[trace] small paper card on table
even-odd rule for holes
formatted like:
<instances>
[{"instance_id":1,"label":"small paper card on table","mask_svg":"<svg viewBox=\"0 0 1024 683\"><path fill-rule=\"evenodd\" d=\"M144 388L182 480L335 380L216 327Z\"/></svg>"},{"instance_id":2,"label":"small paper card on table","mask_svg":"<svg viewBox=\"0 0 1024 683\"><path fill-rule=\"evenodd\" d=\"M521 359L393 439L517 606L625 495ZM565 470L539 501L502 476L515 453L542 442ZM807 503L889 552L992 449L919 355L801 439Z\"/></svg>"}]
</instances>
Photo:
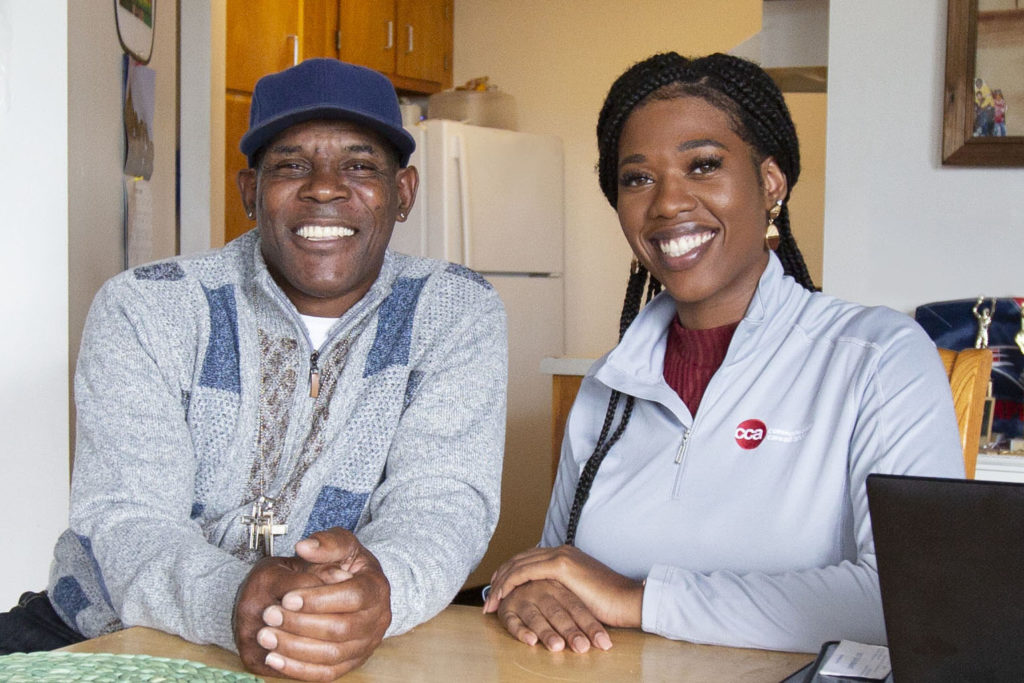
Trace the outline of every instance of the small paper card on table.
<instances>
[{"instance_id":1,"label":"small paper card on table","mask_svg":"<svg viewBox=\"0 0 1024 683\"><path fill-rule=\"evenodd\" d=\"M891 669L888 647L869 645L843 639L833 651L828 659L820 668L818 673L823 675L836 676L856 677L870 679L884 679L889 673Z\"/></svg>"}]
</instances>

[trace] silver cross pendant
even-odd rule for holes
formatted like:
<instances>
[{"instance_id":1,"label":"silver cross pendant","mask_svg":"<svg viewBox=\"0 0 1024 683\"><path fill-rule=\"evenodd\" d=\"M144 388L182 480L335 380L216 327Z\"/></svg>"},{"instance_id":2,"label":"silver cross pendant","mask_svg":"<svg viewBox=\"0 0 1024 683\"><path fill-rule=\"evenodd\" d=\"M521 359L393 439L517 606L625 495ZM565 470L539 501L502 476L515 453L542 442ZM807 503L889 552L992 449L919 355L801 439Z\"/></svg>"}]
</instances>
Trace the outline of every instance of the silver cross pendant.
<instances>
[{"instance_id":1,"label":"silver cross pendant","mask_svg":"<svg viewBox=\"0 0 1024 683\"><path fill-rule=\"evenodd\" d=\"M265 556L274 556L274 537L285 534L287 530L287 524L275 524L273 509L275 500L261 494L253 503L251 514L242 517L241 522L248 527L249 549L257 552L262 544Z\"/></svg>"}]
</instances>

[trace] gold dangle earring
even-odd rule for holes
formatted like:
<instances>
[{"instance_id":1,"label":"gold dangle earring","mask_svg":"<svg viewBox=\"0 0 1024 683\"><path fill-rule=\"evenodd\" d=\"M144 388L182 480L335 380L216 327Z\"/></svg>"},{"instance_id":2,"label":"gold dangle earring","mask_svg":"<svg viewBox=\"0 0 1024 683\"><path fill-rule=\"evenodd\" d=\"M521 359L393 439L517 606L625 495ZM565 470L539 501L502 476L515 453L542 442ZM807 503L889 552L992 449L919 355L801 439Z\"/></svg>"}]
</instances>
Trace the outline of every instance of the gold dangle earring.
<instances>
[{"instance_id":1,"label":"gold dangle earring","mask_svg":"<svg viewBox=\"0 0 1024 683\"><path fill-rule=\"evenodd\" d=\"M776 225L775 221L781 213L783 203L782 200L777 200L775 204L769 211L769 218L765 235L765 244L768 249L774 251L778 247L780 240L780 234Z\"/></svg>"},{"instance_id":2,"label":"gold dangle earring","mask_svg":"<svg viewBox=\"0 0 1024 683\"><path fill-rule=\"evenodd\" d=\"M637 274L639 271L640 265L638 260L635 254L632 258L630 265L630 274L633 275Z\"/></svg>"}]
</instances>

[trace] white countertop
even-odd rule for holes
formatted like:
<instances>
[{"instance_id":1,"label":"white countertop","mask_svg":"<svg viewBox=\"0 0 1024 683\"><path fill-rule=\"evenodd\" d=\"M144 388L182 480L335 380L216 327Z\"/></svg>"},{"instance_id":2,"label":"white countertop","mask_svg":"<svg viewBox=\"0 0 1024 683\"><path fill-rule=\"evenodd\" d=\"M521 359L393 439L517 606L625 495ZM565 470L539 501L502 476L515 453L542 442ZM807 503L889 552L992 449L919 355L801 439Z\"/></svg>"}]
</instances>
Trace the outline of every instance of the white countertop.
<instances>
[{"instance_id":1,"label":"white countertop","mask_svg":"<svg viewBox=\"0 0 1024 683\"><path fill-rule=\"evenodd\" d=\"M596 359L592 358L558 357L546 357L541 360L540 367L540 372L553 375L567 375L584 376Z\"/></svg>"},{"instance_id":2,"label":"white countertop","mask_svg":"<svg viewBox=\"0 0 1024 683\"><path fill-rule=\"evenodd\" d=\"M1024 455L1011 455L979 453L977 462L975 478L981 480L1016 482L1024 482Z\"/></svg>"}]
</instances>

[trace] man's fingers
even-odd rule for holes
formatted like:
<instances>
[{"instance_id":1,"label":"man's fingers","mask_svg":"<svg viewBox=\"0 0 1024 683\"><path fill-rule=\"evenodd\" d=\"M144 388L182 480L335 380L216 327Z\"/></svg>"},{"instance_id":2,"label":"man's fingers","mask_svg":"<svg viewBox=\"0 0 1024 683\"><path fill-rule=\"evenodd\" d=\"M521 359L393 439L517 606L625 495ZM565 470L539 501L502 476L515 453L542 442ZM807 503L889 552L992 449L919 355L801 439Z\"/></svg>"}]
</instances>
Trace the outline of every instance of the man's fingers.
<instances>
[{"instance_id":1,"label":"man's fingers","mask_svg":"<svg viewBox=\"0 0 1024 683\"><path fill-rule=\"evenodd\" d=\"M334 527L315 533L295 544L295 553L303 559L317 563L332 563L343 566L354 561L357 557L362 547L355 535L348 531L339 527Z\"/></svg>"},{"instance_id":2,"label":"man's fingers","mask_svg":"<svg viewBox=\"0 0 1024 683\"><path fill-rule=\"evenodd\" d=\"M310 571L325 584L332 584L341 582L352 578L353 574L335 564L315 564L311 566Z\"/></svg>"},{"instance_id":3,"label":"man's fingers","mask_svg":"<svg viewBox=\"0 0 1024 683\"><path fill-rule=\"evenodd\" d=\"M264 657L264 664L278 674L302 680L332 681L366 661L376 644L362 641L350 641L338 643L300 637L271 629L266 629L259 634L261 643L275 643L275 648Z\"/></svg>"},{"instance_id":4,"label":"man's fingers","mask_svg":"<svg viewBox=\"0 0 1024 683\"><path fill-rule=\"evenodd\" d=\"M333 529L318 533L296 545L296 551L307 557L273 558L257 563L240 589L235 612L235 641L242 661L249 669L262 674L283 675L306 680L333 680L365 661L379 644L391 621L389 584L374 556L346 530Z\"/></svg>"},{"instance_id":5,"label":"man's fingers","mask_svg":"<svg viewBox=\"0 0 1024 683\"><path fill-rule=\"evenodd\" d=\"M333 681L361 665L368 659L369 655L330 665L313 664L299 660L294 660L273 652L267 655L265 663L269 670L256 672L266 675L277 676L281 675L298 680L315 681Z\"/></svg>"},{"instance_id":6,"label":"man's fingers","mask_svg":"<svg viewBox=\"0 0 1024 683\"><path fill-rule=\"evenodd\" d=\"M305 638L340 642L353 637L353 630L363 625L369 616L358 612L349 614L317 614L291 611L277 606L270 606L263 613L263 624L271 629L262 628L261 633L270 631L274 629L292 634L300 634ZM268 649L274 649L275 645L260 643ZM360 635L357 630L356 637Z\"/></svg>"},{"instance_id":7,"label":"man's fingers","mask_svg":"<svg viewBox=\"0 0 1024 683\"><path fill-rule=\"evenodd\" d=\"M261 619L261 615L266 606L279 602L289 591L323 585L323 581L315 575L298 569L296 562L306 565L303 561L292 558L268 558L257 563L245 580L239 593L235 611L235 619L238 626L251 632L255 631Z\"/></svg>"},{"instance_id":8,"label":"man's fingers","mask_svg":"<svg viewBox=\"0 0 1024 683\"><path fill-rule=\"evenodd\" d=\"M312 664L328 665L360 657L369 652L375 647L377 641L367 637L355 637L337 640L316 638L305 635L297 635L278 628L265 627L257 634L257 642L264 648L287 658ZM336 625L318 624L314 632L328 632L332 631L350 634L359 629L351 625ZM334 617L334 621L345 621Z\"/></svg>"},{"instance_id":9,"label":"man's fingers","mask_svg":"<svg viewBox=\"0 0 1024 683\"><path fill-rule=\"evenodd\" d=\"M351 613L363 609L368 605L378 603L382 598L382 594L369 576L354 576L344 581L291 591L284 595L281 600L282 607L293 612L302 612L314 614Z\"/></svg>"}]
</instances>

